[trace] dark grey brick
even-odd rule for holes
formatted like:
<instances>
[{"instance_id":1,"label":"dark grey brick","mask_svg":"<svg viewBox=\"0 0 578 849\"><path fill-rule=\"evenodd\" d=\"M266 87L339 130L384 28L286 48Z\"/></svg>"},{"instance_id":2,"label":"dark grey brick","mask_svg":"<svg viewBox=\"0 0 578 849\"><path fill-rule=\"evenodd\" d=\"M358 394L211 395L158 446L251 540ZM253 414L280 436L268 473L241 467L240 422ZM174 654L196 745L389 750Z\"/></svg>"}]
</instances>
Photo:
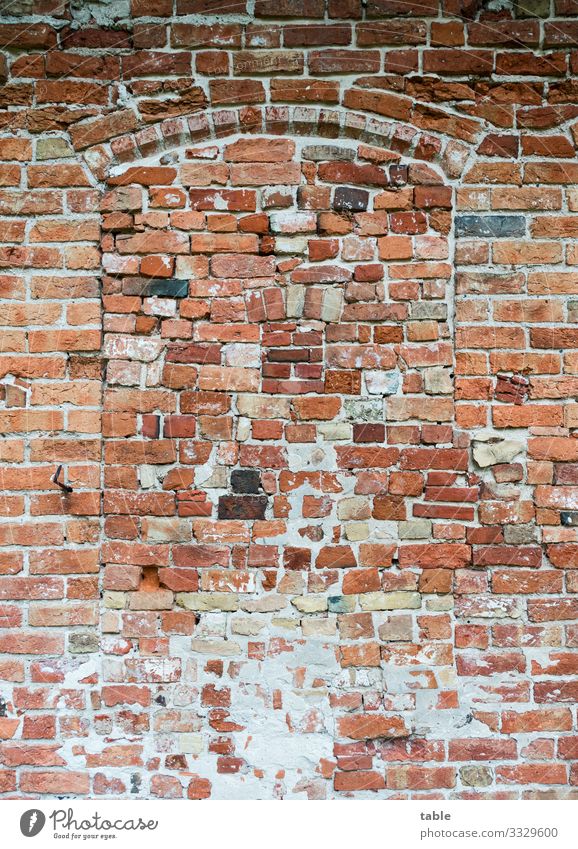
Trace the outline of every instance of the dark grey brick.
<instances>
[{"instance_id":1,"label":"dark grey brick","mask_svg":"<svg viewBox=\"0 0 578 849\"><path fill-rule=\"evenodd\" d=\"M124 295L138 295L144 297L156 296L174 298L184 298L188 296L189 288L188 280L181 280L173 278L165 279L125 278L123 281L122 290Z\"/></svg>"},{"instance_id":2,"label":"dark grey brick","mask_svg":"<svg viewBox=\"0 0 578 849\"><path fill-rule=\"evenodd\" d=\"M245 495L230 495L226 496L220 496L218 504L218 519L245 519L249 520L258 519L264 519L268 500L267 496Z\"/></svg>"},{"instance_id":3,"label":"dark grey brick","mask_svg":"<svg viewBox=\"0 0 578 849\"><path fill-rule=\"evenodd\" d=\"M259 492L260 488L260 472L256 470L240 469L231 471L231 486L234 493L255 494Z\"/></svg>"},{"instance_id":4,"label":"dark grey brick","mask_svg":"<svg viewBox=\"0 0 578 849\"><path fill-rule=\"evenodd\" d=\"M334 196L333 207L335 211L342 212L358 212L367 210L369 195L368 191L351 187L341 186L336 188Z\"/></svg>"},{"instance_id":5,"label":"dark grey brick","mask_svg":"<svg viewBox=\"0 0 578 849\"><path fill-rule=\"evenodd\" d=\"M150 288L150 294L158 296L178 298L183 298L188 296L189 288L188 280L181 280L173 278L171 279L159 279L152 281Z\"/></svg>"},{"instance_id":6,"label":"dark grey brick","mask_svg":"<svg viewBox=\"0 0 578 849\"><path fill-rule=\"evenodd\" d=\"M526 228L525 215L489 215L485 216L475 215L457 215L456 220L456 237L487 237L491 238L524 236Z\"/></svg>"}]
</instances>

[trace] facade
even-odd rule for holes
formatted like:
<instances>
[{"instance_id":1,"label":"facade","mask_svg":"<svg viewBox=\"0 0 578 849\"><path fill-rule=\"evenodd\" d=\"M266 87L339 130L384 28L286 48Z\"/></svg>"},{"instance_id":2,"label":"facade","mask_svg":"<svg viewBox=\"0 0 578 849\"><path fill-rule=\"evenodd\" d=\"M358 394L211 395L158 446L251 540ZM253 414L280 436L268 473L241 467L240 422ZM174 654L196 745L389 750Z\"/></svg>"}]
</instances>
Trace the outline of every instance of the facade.
<instances>
[{"instance_id":1,"label":"facade","mask_svg":"<svg viewBox=\"0 0 578 849\"><path fill-rule=\"evenodd\" d=\"M0 46L0 797L221 798L575 799L578 782L578 439L578 189L578 4L573 0L420 0L159 0L155 3L17 0L3 4Z\"/></svg>"}]
</instances>

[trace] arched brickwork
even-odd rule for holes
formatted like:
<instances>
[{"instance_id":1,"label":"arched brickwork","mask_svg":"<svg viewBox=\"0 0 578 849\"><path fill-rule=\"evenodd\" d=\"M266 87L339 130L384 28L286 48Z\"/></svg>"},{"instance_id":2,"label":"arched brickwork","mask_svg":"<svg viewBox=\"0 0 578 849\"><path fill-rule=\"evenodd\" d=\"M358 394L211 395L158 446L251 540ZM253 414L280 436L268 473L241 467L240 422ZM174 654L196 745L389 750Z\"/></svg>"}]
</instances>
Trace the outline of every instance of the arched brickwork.
<instances>
[{"instance_id":1,"label":"arched brickwork","mask_svg":"<svg viewBox=\"0 0 578 849\"><path fill-rule=\"evenodd\" d=\"M413 109L397 110L392 106L392 96L376 91L352 90L345 95L344 106L324 107L277 104L269 107L251 106L231 106L225 109L213 108L197 110L189 115L155 122L133 132L123 134L107 126L107 144L91 145L93 122L80 123L71 140L86 161L96 180L102 180L115 169L125 164L178 148L189 143L199 143L240 133L309 136L331 139L341 138L361 141L392 149L424 162L435 162L450 180L460 176L468 159L475 151L475 141L481 137L482 125L473 119L461 118L441 110L416 103ZM419 117L426 114L431 118L426 125Z\"/></svg>"}]
</instances>

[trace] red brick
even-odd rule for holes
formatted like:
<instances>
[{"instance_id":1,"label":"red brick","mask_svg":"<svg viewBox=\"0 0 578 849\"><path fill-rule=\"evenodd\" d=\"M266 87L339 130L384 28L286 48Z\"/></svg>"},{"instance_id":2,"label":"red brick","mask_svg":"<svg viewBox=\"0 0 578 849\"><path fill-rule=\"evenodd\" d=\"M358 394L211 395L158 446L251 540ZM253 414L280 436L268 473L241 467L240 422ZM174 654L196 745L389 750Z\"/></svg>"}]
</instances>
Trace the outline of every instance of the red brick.
<instances>
[{"instance_id":1,"label":"red brick","mask_svg":"<svg viewBox=\"0 0 578 849\"><path fill-rule=\"evenodd\" d=\"M367 739L407 737L409 733L403 721L400 717L377 714L359 714L343 717L338 720L338 730L340 736L347 737L358 740Z\"/></svg>"},{"instance_id":2,"label":"red brick","mask_svg":"<svg viewBox=\"0 0 578 849\"><path fill-rule=\"evenodd\" d=\"M24 793L88 795L90 788L90 778L88 773L77 771L58 772L36 771L30 772L26 771L21 774L20 787Z\"/></svg>"}]
</instances>

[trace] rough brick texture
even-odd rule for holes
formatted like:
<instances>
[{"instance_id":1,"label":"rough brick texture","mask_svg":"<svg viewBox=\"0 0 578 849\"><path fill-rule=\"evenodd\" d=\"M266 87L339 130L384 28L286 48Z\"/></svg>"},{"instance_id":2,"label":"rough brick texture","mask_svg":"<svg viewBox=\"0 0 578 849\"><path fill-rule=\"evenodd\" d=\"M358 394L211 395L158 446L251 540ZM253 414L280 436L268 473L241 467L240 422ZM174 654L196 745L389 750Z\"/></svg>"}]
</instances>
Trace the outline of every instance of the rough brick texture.
<instances>
[{"instance_id":1,"label":"rough brick texture","mask_svg":"<svg viewBox=\"0 0 578 849\"><path fill-rule=\"evenodd\" d=\"M3 797L238 798L576 798L578 794L578 440L578 208L577 5L568 1L490 4L477 0L255 0L162 0L124 4L26 0L12 5L0 20L0 480L0 793ZM65 494L51 479L59 463L73 492Z\"/></svg>"}]
</instances>

